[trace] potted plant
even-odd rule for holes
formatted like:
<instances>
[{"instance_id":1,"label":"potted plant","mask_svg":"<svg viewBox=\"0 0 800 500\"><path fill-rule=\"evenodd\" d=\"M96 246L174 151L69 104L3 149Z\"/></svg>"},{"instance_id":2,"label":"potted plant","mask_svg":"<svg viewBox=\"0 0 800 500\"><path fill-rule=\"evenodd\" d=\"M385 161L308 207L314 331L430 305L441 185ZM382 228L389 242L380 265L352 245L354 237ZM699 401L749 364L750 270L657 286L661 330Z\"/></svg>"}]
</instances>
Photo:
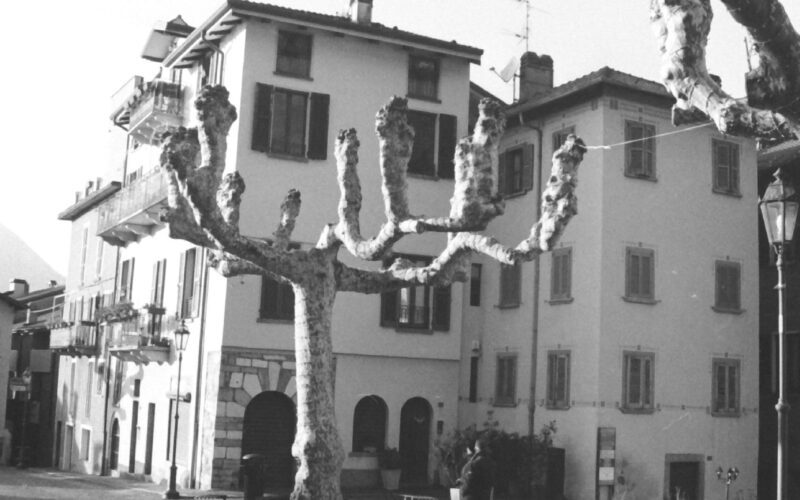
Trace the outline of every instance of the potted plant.
<instances>
[{"instance_id":1,"label":"potted plant","mask_svg":"<svg viewBox=\"0 0 800 500\"><path fill-rule=\"evenodd\" d=\"M384 487L387 490L393 491L398 489L401 471L401 460L399 452L396 448L388 448L381 451L378 455L378 460L381 471L381 475Z\"/></svg>"}]
</instances>

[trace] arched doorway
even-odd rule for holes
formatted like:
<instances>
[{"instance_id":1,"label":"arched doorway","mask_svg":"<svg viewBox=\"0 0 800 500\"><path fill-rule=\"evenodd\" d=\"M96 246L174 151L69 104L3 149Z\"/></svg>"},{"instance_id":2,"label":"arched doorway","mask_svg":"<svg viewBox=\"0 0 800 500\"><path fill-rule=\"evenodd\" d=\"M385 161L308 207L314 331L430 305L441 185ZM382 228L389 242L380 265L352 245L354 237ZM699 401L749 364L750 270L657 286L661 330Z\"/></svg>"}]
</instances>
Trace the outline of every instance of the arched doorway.
<instances>
[{"instance_id":1,"label":"arched doorway","mask_svg":"<svg viewBox=\"0 0 800 500\"><path fill-rule=\"evenodd\" d=\"M242 441L242 456L254 453L263 455L266 459L267 470L264 478L267 488L274 488L291 487L294 481L295 461L291 454L291 450L296 430L296 410L293 401L283 393L274 391L266 391L257 395L250 401L245 410Z\"/></svg>"},{"instance_id":2,"label":"arched doorway","mask_svg":"<svg viewBox=\"0 0 800 500\"><path fill-rule=\"evenodd\" d=\"M117 470L118 466L119 445L120 441L120 431L119 420L115 418L112 425L111 442L111 447L109 457L109 468L112 470Z\"/></svg>"},{"instance_id":3,"label":"arched doorway","mask_svg":"<svg viewBox=\"0 0 800 500\"><path fill-rule=\"evenodd\" d=\"M387 415L388 411L387 406L383 399L375 395L371 395L363 398L358 402L354 411L352 452L376 451L384 449L386 441L386 435Z\"/></svg>"},{"instance_id":4,"label":"arched doorway","mask_svg":"<svg viewBox=\"0 0 800 500\"><path fill-rule=\"evenodd\" d=\"M400 450L402 469L401 481L405 484L428 484L428 460L429 452L432 409L428 401L420 397L415 397L407 401L403 406L401 412L400 441Z\"/></svg>"}]
</instances>

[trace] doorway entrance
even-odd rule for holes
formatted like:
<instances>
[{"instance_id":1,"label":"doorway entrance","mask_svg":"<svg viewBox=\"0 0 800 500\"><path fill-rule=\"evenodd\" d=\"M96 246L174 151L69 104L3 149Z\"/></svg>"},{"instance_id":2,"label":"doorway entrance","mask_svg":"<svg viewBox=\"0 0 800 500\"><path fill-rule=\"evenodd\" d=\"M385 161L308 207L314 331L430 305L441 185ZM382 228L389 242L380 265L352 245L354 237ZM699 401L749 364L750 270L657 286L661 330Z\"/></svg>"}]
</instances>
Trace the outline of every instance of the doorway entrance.
<instances>
[{"instance_id":1,"label":"doorway entrance","mask_svg":"<svg viewBox=\"0 0 800 500\"><path fill-rule=\"evenodd\" d=\"M402 467L401 482L407 485L428 484L428 460L430 448L430 439L432 408L427 399L416 397L408 400L401 409L401 419L399 449Z\"/></svg>"},{"instance_id":2,"label":"doorway entrance","mask_svg":"<svg viewBox=\"0 0 800 500\"><path fill-rule=\"evenodd\" d=\"M664 498L671 500L703 500L704 469L703 464L704 456L695 454L667 454L665 462L665 487Z\"/></svg>"},{"instance_id":3,"label":"doorway entrance","mask_svg":"<svg viewBox=\"0 0 800 500\"><path fill-rule=\"evenodd\" d=\"M296 427L296 410L293 401L283 393L275 391L265 391L254 397L245 409L242 440L242 456L255 453L265 456L267 469L263 480L267 488L285 488L290 487L294 484L295 463L291 450L295 435Z\"/></svg>"}]
</instances>

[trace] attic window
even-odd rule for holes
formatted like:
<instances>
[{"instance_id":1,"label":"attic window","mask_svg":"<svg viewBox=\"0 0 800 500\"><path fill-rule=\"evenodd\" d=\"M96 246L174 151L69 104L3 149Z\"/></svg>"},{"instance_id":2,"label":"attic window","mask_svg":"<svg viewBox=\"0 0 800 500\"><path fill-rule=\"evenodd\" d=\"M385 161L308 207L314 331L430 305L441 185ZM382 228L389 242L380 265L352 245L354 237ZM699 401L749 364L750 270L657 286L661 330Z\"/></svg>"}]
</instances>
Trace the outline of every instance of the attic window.
<instances>
[{"instance_id":1,"label":"attic window","mask_svg":"<svg viewBox=\"0 0 800 500\"><path fill-rule=\"evenodd\" d=\"M312 39L311 35L285 31L280 31L278 37L278 45L276 73L283 75L309 78L310 74L310 64Z\"/></svg>"},{"instance_id":2,"label":"attic window","mask_svg":"<svg viewBox=\"0 0 800 500\"><path fill-rule=\"evenodd\" d=\"M439 68L439 60L431 58L411 55L409 61L408 92L409 97L419 98L431 100L436 100L438 96Z\"/></svg>"}]
</instances>

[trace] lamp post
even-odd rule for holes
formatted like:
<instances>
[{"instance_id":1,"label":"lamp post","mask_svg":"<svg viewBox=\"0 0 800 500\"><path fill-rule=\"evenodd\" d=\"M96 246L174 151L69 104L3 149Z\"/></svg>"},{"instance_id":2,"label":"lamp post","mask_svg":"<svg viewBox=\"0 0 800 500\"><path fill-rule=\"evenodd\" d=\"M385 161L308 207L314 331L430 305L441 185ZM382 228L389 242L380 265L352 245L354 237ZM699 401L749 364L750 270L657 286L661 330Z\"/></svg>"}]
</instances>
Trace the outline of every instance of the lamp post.
<instances>
[{"instance_id":1,"label":"lamp post","mask_svg":"<svg viewBox=\"0 0 800 500\"><path fill-rule=\"evenodd\" d=\"M173 332L176 350L178 353L178 370L177 385L175 393L174 418L172 453L172 461L170 469L169 489L165 492L164 497L168 499L179 499L180 495L176 487L176 478L177 474L176 457L178 426L179 414L178 407L180 399L180 385L182 365L182 354L186 347L190 333L183 320L178 328Z\"/></svg>"},{"instance_id":2,"label":"lamp post","mask_svg":"<svg viewBox=\"0 0 800 500\"><path fill-rule=\"evenodd\" d=\"M800 200L793 186L782 179L782 173L779 168L774 175L775 179L767 188L759 203L768 239L775 251L778 282L776 286L778 293L778 328L779 394L776 408L778 417L777 476L777 500L787 500L788 450L788 416L790 408L785 396L785 320L784 315L785 303L783 267L784 248L792 241Z\"/></svg>"},{"instance_id":3,"label":"lamp post","mask_svg":"<svg viewBox=\"0 0 800 500\"><path fill-rule=\"evenodd\" d=\"M721 481L725 481L726 485L726 494L725 499L729 500L729 491L731 483L735 481L738 477L739 471L736 467L732 467L727 470L727 474L721 466L717 468L716 473L717 479Z\"/></svg>"}]
</instances>

